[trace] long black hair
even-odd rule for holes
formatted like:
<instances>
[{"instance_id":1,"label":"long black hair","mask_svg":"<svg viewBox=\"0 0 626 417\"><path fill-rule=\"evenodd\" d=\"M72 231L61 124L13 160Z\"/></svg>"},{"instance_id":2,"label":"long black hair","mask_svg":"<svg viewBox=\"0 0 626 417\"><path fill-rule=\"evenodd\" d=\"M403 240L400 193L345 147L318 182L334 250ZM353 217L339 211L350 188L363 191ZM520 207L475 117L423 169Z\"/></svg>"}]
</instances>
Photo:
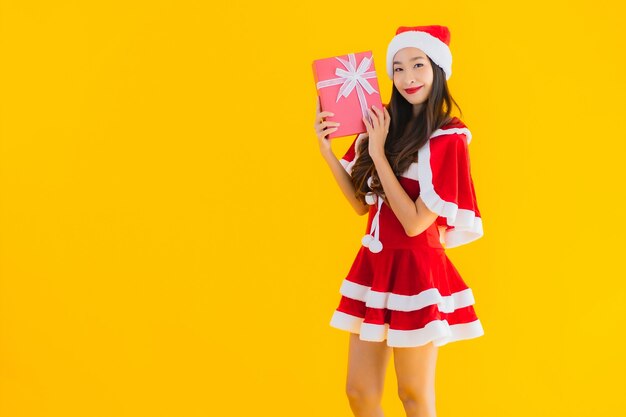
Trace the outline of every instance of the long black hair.
<instances>
[{"instance_id":1,"label":"long black hair","mask_svg":"<svg viewBox=\"0 0 626 417\"><path fill-rule=\"evenodd\" d=\"M396 176L400 176L409 167L411 163L416 162L419 149L427 142L433 132L451 121L452 103L462 112L459 106L450 94L443 69L437 65L428 57L433 70L433 81L430 94L420 112L417 116L413 116L413 105L405 99L393 84L390 102L385 106L390 114L391 120L385 146L385 154ZM368 177L372 175L372 185L371 190L384 197L384 193L375 169L375 166L369 154L367 135L361 141L357 152L359 156L352 169L351 177L356 191L356 197L365 204L365 194L370 190L366 182Z\"/></svg>"}]
</instances>

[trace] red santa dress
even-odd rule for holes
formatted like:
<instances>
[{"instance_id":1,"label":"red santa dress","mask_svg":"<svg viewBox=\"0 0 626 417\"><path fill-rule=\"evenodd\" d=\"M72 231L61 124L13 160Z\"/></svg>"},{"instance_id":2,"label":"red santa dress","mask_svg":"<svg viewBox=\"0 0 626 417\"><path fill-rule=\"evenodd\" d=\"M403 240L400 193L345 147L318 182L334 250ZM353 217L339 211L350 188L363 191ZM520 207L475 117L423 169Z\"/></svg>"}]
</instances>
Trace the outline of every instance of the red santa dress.
<instances>
[{"instance_id":1,"label":"red santa dress","mask_svg":"<svg viewBox=\"0 0 626 417\"><path fill-rule=\"evenodd\" d=\"M361 341L386 341L388 346L399 347L421 346L432 341L438 347L454 341L479 337L484 331L473 307L475 301L473 294L447 256L445 250L474 241L483 235L482 223L471 175L468 145L471 140L471 132L456 116L451 122L434 132L427 143L419 150L417 160L397 179L414 202L420 194L426 206L439 215L430 227L418 235L409 237L389 206L377 194L369 193L366 199L370 207L365 237L351 267L340 287L341 298L329 324L336 328L358 334ZM365 134L359 134L340 161L349 174L357 158L358 144Z\"/></svg>"}]
</instances>

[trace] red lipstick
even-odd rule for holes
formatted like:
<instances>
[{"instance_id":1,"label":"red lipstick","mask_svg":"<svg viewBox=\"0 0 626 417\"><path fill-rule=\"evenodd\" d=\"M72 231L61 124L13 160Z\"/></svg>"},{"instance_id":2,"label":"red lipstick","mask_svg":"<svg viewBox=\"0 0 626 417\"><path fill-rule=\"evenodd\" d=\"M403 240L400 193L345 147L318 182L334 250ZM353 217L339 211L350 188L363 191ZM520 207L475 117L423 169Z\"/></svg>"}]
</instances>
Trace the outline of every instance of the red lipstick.
<instances>
[{"instance_id":1,"label":"red lipstick","mask_svg":"<svg viewBox=\"0 0 626 417\"><path fill-rule=\"evenodd\" d=\"M417 87L409 89L405 89L405 92L409 93L407 94L412 94L416 92L424 86L419 86L421 87Z\"/></svg>"}]
</instances>

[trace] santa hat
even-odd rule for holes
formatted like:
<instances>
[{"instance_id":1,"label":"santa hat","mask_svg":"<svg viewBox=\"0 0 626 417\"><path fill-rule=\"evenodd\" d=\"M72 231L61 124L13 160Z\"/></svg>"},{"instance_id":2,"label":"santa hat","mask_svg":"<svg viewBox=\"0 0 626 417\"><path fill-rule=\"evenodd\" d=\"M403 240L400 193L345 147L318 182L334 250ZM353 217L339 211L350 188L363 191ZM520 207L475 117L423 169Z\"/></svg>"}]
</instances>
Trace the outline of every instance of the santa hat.
<instances>
[{"instance_id":1,"label":"santa hat","mask_svg":"<svg viewBox=\"0 0 626 417\"><path fill-rule=\"evenodd\" d=\"M450 39L450 34L449 30L446 26L432 25L428 26L406 27L402 26L397 29L396 34L389 44L387 51L387 70L389 78L393 81L393 59L396 53L401 49L407 47L414 47L421 50L436 64L444 70L447 81L451 75L452 55L449 47Z\"/></svg>"}]
</instances>

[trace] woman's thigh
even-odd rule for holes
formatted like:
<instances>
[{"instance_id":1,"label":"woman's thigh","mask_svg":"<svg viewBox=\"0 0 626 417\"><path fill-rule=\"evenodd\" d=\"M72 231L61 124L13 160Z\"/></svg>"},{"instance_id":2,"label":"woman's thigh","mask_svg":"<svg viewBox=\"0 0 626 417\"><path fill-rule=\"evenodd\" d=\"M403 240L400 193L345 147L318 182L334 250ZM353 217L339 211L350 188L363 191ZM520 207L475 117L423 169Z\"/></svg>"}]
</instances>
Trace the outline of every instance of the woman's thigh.
<instances>
[{"instance_id":1,"label":"woman's thigh","mask_svg":"<svg viewBox=\"0 0 626 417\"><path fill-rule=\"evenodd\" d=\"M438 347L431 342L424 345L416 347L398 347L394 348L394 364L396 372L400 396L409 399L417 397L420 398L430 395L434 393L436 364L438 352Z\"/></svg>"},{"instance_id":2,"label":"woman's thigh","mask_svg":"<svg viewBox=\"0 0 626 417\"><path fill-rule=\"evenodd\" d=\"M392 348L386 345L386 341L378 342L364 341L359 339L359 335L355 333L350 333L348 365L347 386L348 391L382 392L385 378L386 369L392 352Z\"/></svg>"}]
</instances>

